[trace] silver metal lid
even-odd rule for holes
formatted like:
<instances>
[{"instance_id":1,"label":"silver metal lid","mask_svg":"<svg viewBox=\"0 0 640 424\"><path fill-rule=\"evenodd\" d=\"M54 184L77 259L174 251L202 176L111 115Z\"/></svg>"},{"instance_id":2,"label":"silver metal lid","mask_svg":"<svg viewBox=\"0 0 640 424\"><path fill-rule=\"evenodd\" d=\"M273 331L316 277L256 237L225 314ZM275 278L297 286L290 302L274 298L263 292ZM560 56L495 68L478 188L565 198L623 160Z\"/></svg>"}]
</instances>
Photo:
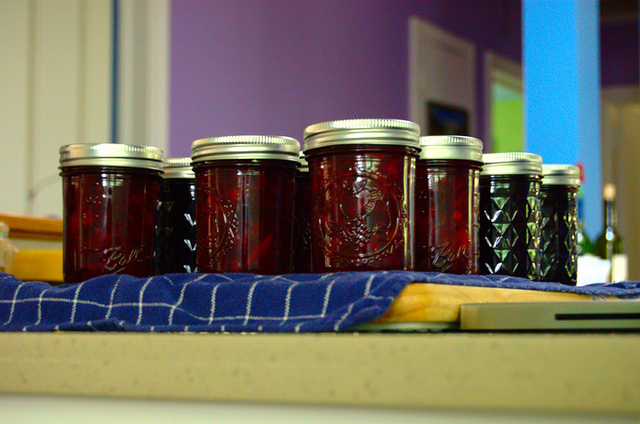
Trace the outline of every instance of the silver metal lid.
<instances>
[{"instance_id":1,"label":"silver metal lid","mask_svg":"<svg viewBox=\"0 0 640 424\"><path fill-rule=\"evenodd\" d=\"M300 157L299 155L300 162L299 172L309 172L309 165L303 152L300 152Z\"/></svg>"},{"instance_id":2,"label":"silver metal lid","mask_svg":"<svg viewBox=\"0 0 640 424\"><path fill-rule=\"evenodd\" d=\"M141 168L162 171L163 167L163 153L160 149L149 146L139 146L116 143L108 143L94 144L83 143L63 146L60 149L60 168L75 166L103 166L124 167Z\"/></svg>"},{"instance_id":3,"label":"silver metal lid","mask_svg":"<svg viewBox=\"0 0 640 424\"><path fill-rule=\"evenodd\" d=\"M253 135L236 135L234 136L213 137L196 140L192 143L192 154L191 158L193 163L215 160L260 159L274 159L291 161L299 163L300 147L300 143L291 137L277 136Z\"/></svg>"},{"instance_id":4,"label":"silver metal lid","mask_svg":"<svg viewBox=\"0 0 640 424\"><path fill-rule=\"evenodd\" d=\"M483 154L483 168L480 175L527 175L532 174L537 175L541 175L542 171L542 157L536 154L530 153L514 152L516 153L491 153Z\"/></svg>"},{"instance_id":5,"label":"silver metal lid","mask_svg":"<svg viewBox=\"0 0 640 424\"><path fill-rule=\"evenodd\" d=\"M351 119L347 120L330 121L316 124L307 127L304 132L305 152L313 149L335 145L361 144L374 145L393 145L414 147L419 148L419 139L420 129L418 124L409 121L393 119Z\"/></svg>"},{"instance_id":6,"label":"silver metal lid","mask_svg":"<svg viewBox=\"0 0 640 424\"><path fill-rule=\"evenodd\" d=\"M164 171L163 178L168 179L174 178L179 179L195 179L195 174L192 167L190 157L182 157L178 158L164 158Z\"/></svg>"},{"instance_id":7,"label":"silver metal lid","mask_svg":"<svg viewBox=\"0 0 640 424\"><path fill-rule=\"evenodd\" d=\"M581 185L580 178L580 168L577 166L561 164L544 164L542 167L542 174L543 176L542 185L566 185L579 186Z\"/></svg>"},{"instance_id":8,"label":"silver metal lid","mask_svg":"<svg viewBox=\"0 0 640 424\"><path fill-rule=\"evenodd\" d=\"M425 136L420 138L420 146L421 150L420 155L420 160L430 160L434 159L441 160L465 160L483 163L482 153L483 145L482 141L476 138L466 136L446 135L441 136Z\"/></svg>"}]
</instances>

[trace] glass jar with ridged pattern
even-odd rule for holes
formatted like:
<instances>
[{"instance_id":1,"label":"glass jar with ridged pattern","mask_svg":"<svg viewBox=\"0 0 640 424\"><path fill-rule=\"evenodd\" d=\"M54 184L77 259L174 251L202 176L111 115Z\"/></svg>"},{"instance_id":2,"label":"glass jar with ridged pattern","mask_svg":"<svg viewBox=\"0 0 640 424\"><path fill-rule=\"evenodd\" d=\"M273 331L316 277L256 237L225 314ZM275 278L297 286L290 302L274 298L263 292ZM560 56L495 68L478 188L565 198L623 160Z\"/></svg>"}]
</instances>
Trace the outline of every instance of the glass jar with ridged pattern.
<instances>
[{"instance_id":1,"label":"glass jar with ridged pattern","mask_svg":"<svg viewBox=\"0 0 640 424\"><path fill-rule=\"evenodd\" d=\"M480 232L479 236L480 250L480 274L499 274L527 278L531 280L540 280L540 201L539 196L542 177L542 158L537 154L516 152L514 153L491 153L483 155L483 168L480 178Z\"/></svg>"},{"instance_id":2,"label":"glass jar with ridged pattern","mask_svg":"<svg viewBox=\"0 0 640 424\"><path fill-rule=\"evenodd\" d=\"M577 209L577 198L580 185L580 169L576 166L560 164L549 164L542 167L543 180L540 193L541 209L541 281L554 282L575 286L577 282L577 236L578 232Z\"/></svg>"}]
</instances>

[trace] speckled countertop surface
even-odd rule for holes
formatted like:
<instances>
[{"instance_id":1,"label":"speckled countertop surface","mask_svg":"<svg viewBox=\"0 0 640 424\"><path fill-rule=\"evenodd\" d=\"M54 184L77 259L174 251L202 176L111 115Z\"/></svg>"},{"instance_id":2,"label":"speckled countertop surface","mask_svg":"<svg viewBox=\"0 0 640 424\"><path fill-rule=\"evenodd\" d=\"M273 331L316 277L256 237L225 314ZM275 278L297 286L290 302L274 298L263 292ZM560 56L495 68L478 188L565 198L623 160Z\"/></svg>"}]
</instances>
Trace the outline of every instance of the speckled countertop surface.
<instances>
[{"instance_id":1,"label":"speckled countertop surface","mask_svg":"<svg viewBox=\"0 0 640 424\"><path fill-rule=\"evenodd\" d=\"M331 405L365 405L457 409L552 411L640 414L640 334L576 333L493 334L481 333L374 334L370 333L316 334L156 334L122 333L0 333L0 393L14 393L203 400Z\"/></svg>"}]
</instances>

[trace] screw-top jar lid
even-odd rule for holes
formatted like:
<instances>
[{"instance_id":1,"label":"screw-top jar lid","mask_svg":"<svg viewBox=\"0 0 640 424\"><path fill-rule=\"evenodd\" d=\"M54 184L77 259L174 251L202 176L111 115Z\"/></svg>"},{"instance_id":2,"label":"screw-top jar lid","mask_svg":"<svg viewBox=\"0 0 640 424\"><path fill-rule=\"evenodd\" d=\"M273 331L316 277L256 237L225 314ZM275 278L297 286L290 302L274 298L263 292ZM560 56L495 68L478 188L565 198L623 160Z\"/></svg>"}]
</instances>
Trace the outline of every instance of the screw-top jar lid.
<instances>
[{"instance_id":1,"label":"screw-top jar lid","mask_svg":"<svg viewBox=\"0 0 640 424\"><path fill-rule=\"evenodd\" d=\"M482 152L483 146L482 141L474 137L451 135L442 135L440 136L425 136L420 138L420 160L467 160L482 163Z\"/></svg>"},{"instance_id":2,"label":"screw-top jar lid","mask_svg":"<svg viewBox=\"0 0 640 424\"><path fill-rule=\"evenodd\" d=\"M164 170L163 178L168 179L174 178L179 179L195 179L195 174L192 167L190 157L179 157L175 158L165 158L163 166Z\"/></svg>"},{"instance_id":3,"label":"screw-top jar lid","mask_svg":"<svg viewBox=\"0 0 640 424\"><path fill-rule=\"evenodd\" d=\"M393 145L414 147L419 148L419 139L420 129L418 124L409 121L393 119L350 119L344 120L331 121L315 124L307 127L304 132L305 152L313 149L335 145L357 144L380 145Z\"/></svg>"},{"instance_id":4,"label":"screw-top jar lid","mask_svg":"<svg viewBox=\"0 0 640 424\"><path fill-rule=\"evenodd\" d=\"M299 155L300 162L299 172L309 172L309 165L303 152L300 152L300 157Z\"/></svg>"},{"instance_id":5,"label":"screw-top jar lid","mask_svg":"<svg viewBox=\"0 0 640 424\"><path fill-rule=\"evenodd\" d=\"M82 143L63 146L60 149L60 168L75 166L103 166L124 167L141 168L162 171L163 167L163 153L160 149L149 146L139 146L116 143L105 143L95 144Z\"/></svg>"},{"instance_id":6,"label":"screw-top jar lid","mask_svg":"<svg viewBox=\"0 0 640 424\"><path fill-rule=\"evenodd\" d=\"M514 152L516 153L488 153L483 155L483 168L480 175L528 175L530 174L541 175L542 171L542 157L536 154L530 153Z\"/></svg>"},{"instance_id":7,"label":"screw-top jar lid","mask_svg":"<svg viewBox=\"0 0 640 424\"><path fill-rule=\"evenodd\" d=\"M192 161L195 163L213 160L262 159L275 159L291 161L299 163L300 143L293 138L281 136L249 135L236 135L234 136L213 137L196 140L192 143Z\"/></svg>"},{"instance_id":8,"label":"screw-top jar lid","mask_svg":"<svg viewBox=\"0 0 640 424\"><path fill-rule=\"evenodd\" d=\"M580 168L572 165L558 164L546 164L542 166L542 174L543 176L542 185L565 185L580 186Z\"/></svg>"}]
</instances>

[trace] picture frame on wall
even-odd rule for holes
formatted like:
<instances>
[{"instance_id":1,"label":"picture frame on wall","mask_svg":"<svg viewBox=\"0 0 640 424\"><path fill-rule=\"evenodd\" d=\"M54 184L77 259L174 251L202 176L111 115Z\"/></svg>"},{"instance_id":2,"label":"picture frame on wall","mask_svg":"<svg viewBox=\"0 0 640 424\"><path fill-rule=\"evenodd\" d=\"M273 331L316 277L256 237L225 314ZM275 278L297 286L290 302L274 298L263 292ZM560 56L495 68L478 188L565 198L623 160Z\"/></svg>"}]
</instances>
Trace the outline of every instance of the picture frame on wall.
<instances>
[{"instance_id":1,"label":"picture frame on wall","mask_svg":"<svg viewBox=\"0 0 640 424\"><path fill-rule=\"evenodd\" d=\"M470 136L470 115L467 109L434 101L428 101L426 107L426 123L427 135L459 135Z\"/></svg>"}]
</instances>

